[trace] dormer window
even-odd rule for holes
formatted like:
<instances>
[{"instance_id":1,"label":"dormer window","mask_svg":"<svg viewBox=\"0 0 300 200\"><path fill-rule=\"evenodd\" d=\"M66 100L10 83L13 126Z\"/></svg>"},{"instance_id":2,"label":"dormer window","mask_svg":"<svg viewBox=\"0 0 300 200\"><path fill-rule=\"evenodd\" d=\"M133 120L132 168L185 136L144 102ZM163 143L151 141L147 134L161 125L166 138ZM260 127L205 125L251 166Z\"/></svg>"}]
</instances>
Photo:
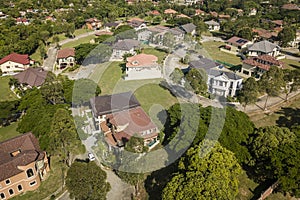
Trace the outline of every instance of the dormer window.
<instances>
[{"instance_id":1,"label":"dormer window","mask_svg":"<svg viewBox=\"0 0 300 200\"><path fill-rule=\"evenodd\" d=\"M138 61L133 61L132 64L134 65L138 65Z\"/></svg>"},{"instance_id":2,"label":"dormer window","mask_svg":"<svg viewBox=\"0 0 300 200\"><path fill-rule=\"evenodd\" d=\"M14 157L18 155L20 152L21 154L21 149L19 149L15 151L11 153L10 153L12 157Z\"/></svg>"}]
</instances>

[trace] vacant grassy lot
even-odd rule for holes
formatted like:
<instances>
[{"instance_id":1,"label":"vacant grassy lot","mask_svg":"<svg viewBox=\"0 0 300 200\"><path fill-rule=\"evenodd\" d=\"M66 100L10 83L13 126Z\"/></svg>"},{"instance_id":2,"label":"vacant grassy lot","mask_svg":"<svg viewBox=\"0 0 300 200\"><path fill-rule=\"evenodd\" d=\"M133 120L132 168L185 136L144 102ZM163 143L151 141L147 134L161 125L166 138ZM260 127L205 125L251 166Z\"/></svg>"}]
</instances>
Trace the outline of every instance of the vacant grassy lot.
<instances>
[{"instance_id":1,"label":"vacant grassy lot","mask_svg":"<svg viewBox=\"0 0 300 200\"><path fill-rule=\"evenodd\" d=\"M52 155L51 159L50 172L48 172L46 180L42 182L42 183L38 189L34 191L30 191L15 197L11 199L16 200L27 200L40 199L44 199L46 198L56 191L61 188L63 181L63 177L62 175L65 171L66 166L59 162L58 158Z\"/></svg>"},{"instance_id":2,"label":"vacant grassy lot","mask_svg":"<svg viewBox=\"0 0 300 200\"><path fill-rule=\"evenodd\" d=\"M215 60L219 60L225 62L235 65L241 64L240 58L232 54L226 53L219 50L219 47L226 44L225 43L221 42L208 41L210 42L206 42L202 43L203 48L207 51L208 55L213 59Z\"/></svg>"},{"instance_id":3,"label":"vacant grassy lot","mask_svg":"<svg viewBox=\"0 0 300 200\"><path fill-rule=\"evenodd\" d=\"M18 124L18 122L15 122L10 125L5 127L1 127L0 130L0 142L17 136L21 134L20 133L16 131Z\"/></svg>"},{"instance_id":4,"label":"vacant grassy lot","mask_svg":"<svg viewBox=\"0 0 300 200\"><path fill-rule=\"evenodd\" d=\"M65 44L61 46L63 47L61 48L72 48L84 43L88 43L93 39L95 38L95 35L92 35L82 38L76 40Z\"/></svg>"},{"instance_id":5,"label":"vacant grassy lot","mask_svg":"<svg viewBox=\"0 0 300 200\"><path fill-rule=\"evenodd\" d=\"M263 113L250 116L250 118L254 123L257 127L276 125L285 126L285 125L289 126L289 124L294 124L292 123L298 122L299 124L299 116L300 100L300 96L298 96L298 97L290 102L285 103L280 110L279 110L268 115Z\"/></svg>"},{"instance_id":6,"label":"vacant grassy lot","mask_svg":"<svg viewBox=\"0 0 300 200\"><path fill-rule=\"evenodd\" d=\"M282 59L284 60L280 60L284 62L289 69L300 69L300 62L298 61L287 59Z\"/></svg>"},{"instance_id":7,"label":"vacant grassy lot","mask_svg":"<svg viewBox=\"0 0 300 200\"><path fill-rule=\"evenodd\" d=\"M158 58L158 63L162 63L163 59L166 57L166 53L162 51L157 50L153 48L145 48L143 51L143 53L147 54L151 54L157 56Z\"/></svg>"},{"instance_id":8,"label":"vacant grassy lot","mask_svg":"<svg viewBox=\"0 0 300 200\"><path fill-rule=\"evenodd\" d=\"M9 85L10 84L8 84L11 77L12 76L3 76L5 77L0 77L0 102L3 101L7 101L16 100L17 98L17 96L10 90Z\"/></svg>"}]
</instances>

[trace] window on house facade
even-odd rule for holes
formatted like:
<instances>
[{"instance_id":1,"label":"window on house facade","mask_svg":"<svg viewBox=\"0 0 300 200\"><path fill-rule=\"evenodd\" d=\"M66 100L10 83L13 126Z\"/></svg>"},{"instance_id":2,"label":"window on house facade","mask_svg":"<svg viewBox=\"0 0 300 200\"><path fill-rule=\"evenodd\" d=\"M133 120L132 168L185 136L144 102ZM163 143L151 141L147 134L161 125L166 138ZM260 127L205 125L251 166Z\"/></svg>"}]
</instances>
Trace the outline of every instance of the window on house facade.
<instances>
[{"instance_id":1,"label":"window on house facade","mask_svg":"<svg viewBox=\"0 0 300 200\"><path fill-rule=\"evenodd\" d=\"M5 199L5 194L3 193L1 193L0 196L1 199Z\"/></svg>"},{"instance_id":2,"label":"window on house facade","mask_svg":"<svg viewBox=\"0 0 300 200\"><path fill-rule=\"evenodd\" d=\"M18 190L20 191L24 190L23 189L22 185L18 185Z\"/></svg>"},{"instance_id":3,"label":"window on house facade","mask_svg":"<svg viewBox=\"0 0 300 200\"><path fill-rule=\"evenodd\" d=\"M34 173L32 169L28 169L26 172L28 178L32 177L34 174Z\"/></svg>"},{"instance_id":4,"label":"window on house facade","mask_svg":"<svg viewBox=\"0 0 300 200\"><path fill-rule=\"evenodd\" d=\"M34 186L36 183L36 181L33 181L29 183L31 185L29 186Z\"/></svg>"},{"instance_id":5,"label":"window on house facade","mask_svg":"<svg viewBox=\"0 0 300 200\"><path fill-rule=\"evenodd\" d=\"M11 68L9 67L11 66L6 66L7 69Z\"/></svg>"},{"instance_id":6,"label":"window on house facade","mask_svg":"<svg viewBox=\"0 0 300 200\"><path fill-rule=\"evenodd\" d=\"M9 189L9 194L11 195L15 194L14 193L13 189Z\"/></svg>"},{"instance_id":7,"label":"window on house facade","mask_svg":"<svg viewBox=\"0 0 300 200\"><path fill-rule=\"evenodd\" d=\"M5 182L7 186L8 185L11 183L10 180L11 179L7 179Z\"/></svg>"}]
</instances>

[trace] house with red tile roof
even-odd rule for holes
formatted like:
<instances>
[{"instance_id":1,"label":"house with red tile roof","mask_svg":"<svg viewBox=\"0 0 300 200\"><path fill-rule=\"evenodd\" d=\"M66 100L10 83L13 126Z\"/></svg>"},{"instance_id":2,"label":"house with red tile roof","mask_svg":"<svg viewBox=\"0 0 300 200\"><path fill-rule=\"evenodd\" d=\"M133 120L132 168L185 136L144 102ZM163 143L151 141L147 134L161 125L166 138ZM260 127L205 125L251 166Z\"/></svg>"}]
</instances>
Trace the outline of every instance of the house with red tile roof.
<instances>
[{"instance_id":1,"label":"house with red tile roof","mask_svg":"<svg viewBox=\"0 0 300 200\"><path fill-rule=\"evenodd\" d=\"M102 22L96 18L88 18L90 19L86 19L85 21L87 29L92 30L99 30L101 28L102 24Z\"/></svg>"},{"instance_id":2,"label":"house with red tile roof","mask_svg":"<svg viewBox=\"0 0 300 200\"><path fill-rule=\"evenodd\" d=\"M32 191L37 189L40 185L45 176L50 169L48 160L46 152L40 149L38 141L34 135L30 132L5 141L0 143L0 199L9 199L15 196L23 193L27 191Z\"/></svg>"},{"instance_id":3,"label":"house with red tile roof","mask_svg":"<svg viewBox=\"0 0 300 200\"><path fill-rule=\"evenodd\" d=\"M34 64L34 60L30 60L29 56L26 54L25 54L12 53L4 57L0 60L0 68L3 74L12 74L23 71L28 68Z\"/></svg>"},{"instance_id":4,"label":"house with red tile roof","mask_svg":"<svg viewBox=\"0 0 300 200\"><path fill-rule=\"evenodd\" d=\"M28 88L39 87L44 83L47 76L48 71L43 70L43 68L28 68L26 70L15 75L14 74L14 78L16 78L21 85L23 87Z\"/></svg>"},{"instance_id":5,"label":"house with red tile roof","mask_svg":"<svg viewBox=\"0 0 300 200\"><path fill-rule=\"evenodd\" d=\"M232 37L226 41L226 44L225 49L229 50L237 54L237 53L242 52L243 52L248 49L246 48L250 45L254 43L253 42L246 39L235 36Z\"/></svg>"},{"instance_id":6,"label":"house with red tile roof","mask_svg":"<svg viewBox=\"0 0 300 200\"><path fill-rule=\"evenodd\" d=\"M299 6L296 4L288 3L290 4L286 4L282 5L282 7L280 8L287 10L300 10Z\"/></svg>"},{"instance_id":7,"label":"house with red tile roof","mask_svg":"<svg viewBox=\"0 0 300 200\"><path fill-rule=\"evenodd\" d=\"M249 77L251 77L260 78L262 74L269 70L271 66L276 66L280 68L284 68L284 63L278 60L274 57L269 55L263 54L265 55L260 55L256 57L249 58L245 60L243 60L242 70L241 72L245 75Z\"/></svg>"},{"instance_id":8,"label":"house with red tile roof","mask_svg":"<svg viewBox=\"0 0 300 200\"><path fill-rule=\"evenodd\" d=\"M205 11L204 11L200 9L196 9L195 12L195 16L199 15L203 15L202 16L206 14Z\"/></svg>"},{"instance_id":9,"label":"house with red tile roof","mask_svg":"<svg viewBox=\"0 0 300 200\"><path fill-rule=\"evenodd\" d=\"M126 61L127 61L126 66L126 73L125 80L133 80L150 79L161 78L162 76L161 69L158 63L157 64L158 59L156 56L142 53L131 57L128 57Z\"/></svg>"},{"instance_id":10,"label":"house with red tile roof","mask_svg":"<svg viewBox=\"0 0 300 200\"><path fill-rule=\"evenodd\" d=\"M28 25L30 24L30 21L28 19L19 17L19 18L16 19L16 24L19 25L19 24Z\"/></svg>"},{"instance_id":11,"label":"house with red tile roof","mask_svg":"<svg viewBox=\"0 0 300 200\"><path fill-rule=\"evenodd\" d=\"M57 56L57 65L59 69L63 69L70 66L74 66L75 64L75 49L73 48L66 48L58 51Z\"/></svg>"},{"instance_id":12,"label":"house with red tile roof","mask_svg":"<svg viewBox=\"0 0 300 200\"><path fill-rule=\"evenodd\" d=\"M94 97L90 99L90 104L93 115L97 124L97 128L101 130L109 147L116 147L114 148L122 147L132 136L136 135L144 139L144 145L153 148L158 142L158 135L159 131L157 127L150 118L141 107L140 104L134 95L130 92L125 92L123 93L118 93L110 95L106 95Z\"/></svg>"},{"instance_id":13,"label":"house with red tile roof","mask_svg":"<svg viewBox=\"0 0 300 200\"><path fill-rule=\"evenodd\" d=\"M164 12L164 14L167 14L172 15L177 14L177 11L176 11L172 9L166 9Z\"/></svg>"},{"instance_id":14,"label":"house with red tile roof","mask_svg":"<svg viewBox=\"0 0 300 200\"><path fill-rule=\"evenodd\" d=\"M155 10L151 10L153 11L149 11L148 14L148 15L152 15L157 16L161 15L159 11Z\"/></svg>"}]
</instances>

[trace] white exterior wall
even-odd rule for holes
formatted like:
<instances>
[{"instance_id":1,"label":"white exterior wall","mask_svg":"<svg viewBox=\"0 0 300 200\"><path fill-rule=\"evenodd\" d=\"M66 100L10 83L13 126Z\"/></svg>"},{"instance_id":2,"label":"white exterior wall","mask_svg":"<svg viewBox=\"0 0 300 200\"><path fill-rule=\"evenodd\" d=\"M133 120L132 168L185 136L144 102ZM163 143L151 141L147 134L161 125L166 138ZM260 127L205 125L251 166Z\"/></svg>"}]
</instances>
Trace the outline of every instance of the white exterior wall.
<instances>
[{"instance_id":1,"label":"white exterior wall","mask_svg":"<svg viewBox=\"0 0 300 200\"><path fill-rule=\"evenodd\" d=\"M121 50L113 49L113 54L112 52L111 60L123 60L123 55L127 53L131 53L129 54L135 55L135 52L133 48L128 51L124 50Z\"/></svg>"},{"instance_id":2,"label":"white exterior wall","mask_svg":"<svg viewBox=\"0 0 300 200\"><path fill-rule=\"evenodd\" d=\"M236 80L226 79L222 78L224 77L220 77L208 76L208 83L207 81L208 88L208 92L214 94L225 97L229 96L233 97L236 96L237 91L240 87L241 89L242 81L243 79Z\"/></svg>"},{"instance_id":3,"label":"white exterior wall","mask_svg":"<svg viewBox=\"0 0 300 200\"><path fill-rule=\"evenodd\" d=\"M74 64L75 60L75 58L73 57L67 57L69 58L64 58L58 59L58 63L59 65L63 63L67 63L68 65L73 64Z\"/></svg>"},{"instance_id":4,"label":"white exterior wall","mask_svg":"<svg viewBox=\"0 0 300 200\"><path fill-rule=\"evenodd\" d=\"M250 51L248 52L249 56L255 57L261 55L265 54L264 53L256 51ZM279 55L280 52L279 51L277 48L274 48L273 51L267 54L268 55L275 57Z\"/></svg>"},{"instance_id":5,"label":"white exterior wall","mask_svg":"<svg viewBox=\"0 0 300 200\"><path fill-rule=\"evenodd\" d=\"M12 73L24 71L25 69L29 68L30 65L25 65L18 63L10 61L8 61L0 65L0 68L3 74L12 74Z\"/></svg>"},{"instance_id":6,"label":"white exterior wall","mask_svg":"<svg viewBox=\"0 0 300 200\"><path fill-rule=\"evenodd\" d=\"M140 67L132 68L134 67L126 68L126 75L125 80L134 80L149 79L162 78L162 75L161 70L159 66L155 67Z\"/></svg>"}]
</instances>

